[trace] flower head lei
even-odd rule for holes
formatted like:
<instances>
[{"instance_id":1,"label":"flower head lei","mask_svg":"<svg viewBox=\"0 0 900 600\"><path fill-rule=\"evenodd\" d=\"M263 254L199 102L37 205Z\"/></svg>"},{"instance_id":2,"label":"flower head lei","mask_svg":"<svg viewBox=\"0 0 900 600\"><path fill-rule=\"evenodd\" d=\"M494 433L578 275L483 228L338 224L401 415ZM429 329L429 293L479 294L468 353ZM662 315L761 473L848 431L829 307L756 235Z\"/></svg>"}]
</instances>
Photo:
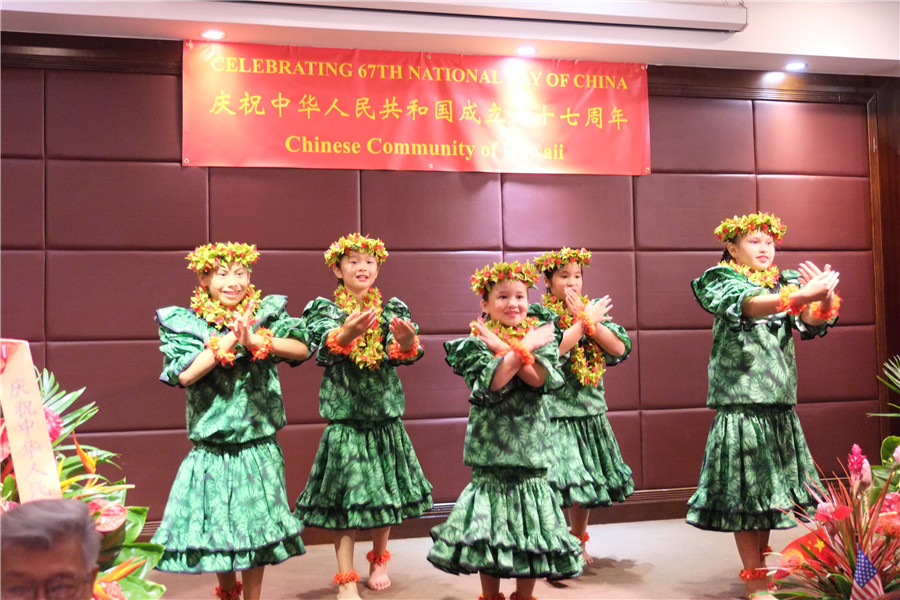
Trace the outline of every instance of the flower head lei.
<instances>
[{"instance_id":1,"label":"flower head lei","mask_svg":"<svg viewBox=\"0 0 900 600\"><path fill-rule=\"evenodd\" d=\"M578 249L564 247L559 250L546 252L533 260L534 265L544 274L548 274L562 267L568 263L575 263L583 267L591 264L591 252L584 248Z\"/></svg>"},{"instance_id":2,"label":"flower head lei","mask_svg":"<svg viewBox=\"0 0 900 600\"><path fill-rule=\"evenodd\" d=\"M186 256L189 264L187 268L201 275L218 268L224 264L240 263L249 270L250 266L258 261L259 255L256 245L229 242L227 243L212 243L199 246Z\"/></svg>"},{"instance_id":3,"label":"flower head lei","mask_svg":"<svg viewBox=\"0 0 900 600\"><path fill-rule=\"evenodd\" d=\"M373 286L368 289L365 296L361 302L342 285L339 285L334 294L336 304L348 315L357 310L362 311L374 308L377 316L373 325L354 341L350 347L348 357L361 368L378 369L383 359L384 351L381 324L382 300L380 291Z\"/></svg>"},{"instance_id":4,"label":"flower head lei","mask_svg":"<svg viewBox=\"0 0 900 600\"><path fill-rule=\"evenodd\" d=\"M336 242L332 243L328 250L324 253L325 261L328 266L333 266L337 265L342 257L352 251L368 254L374 257L378 265L382 264L389 255L382 241L376 238L369 238L357 233L353 233L349 235L339 238Z\"/></svg>"},{"instance_id":5,"label":"flower head lei","mask_svg":"<svg viewBox=\"0 0 900 600\"><path fill-rule=\"evenodd\" d=\"M779 218L769 213L758 212L747 215L737 216L723 221L714 231L720 241L726 242L747 234L759 231L770 235L775 243L779 243L786 232L786 227Z\"/></svg>"},{"instance_id":6,"label":"flower head lei","mask_svg":"<svg viewBox=\"0 0 900 600\"><path fill-rule=\"evenodd\" d=\"M186 256L189 263L188 268L202 275L206 274L219 267L237 262L249 270L251 265L258 261L259 253L255 245L228 242L202 245ZM254 315L262 293L251 284L241 302L231 308L225 306L218 300L211 298L206 286L196 286L191 301L191 307L199 316L218 329L230 325L235 316L243 315L252 304Z\"/></svg>"},{"instance_id":7,"label":"flower head lei","mask_svg":"<svg viewBox=\"0 0 900 600\"><path fill-rule=\"evenodd\" d=\"M589 336L583 336L579 343L572 349L570 359L572 371L576 376L581 384L585 386L595 386L599 384L605 371L605 361L602 350L593 338ZM548 292L542 295L542 302L544 306L553 311L559 316L559 328L565 330L574 325L577 317L569 312L563 301ZM589 299L585 296L581 296L581 302L587 306Z\"/></svg>"},{"instance_id":8,"label":"flower head lei","mask_svg":"<svg viewBox=\"0 0 900 600\"><path fill-rule=\"evenodd\" d=\"M496 262L491 266L486 266L474 273L471 277L471 289L480 295L484 295L496 284L505 280L517 280L525 283L527 287L535 287L540 274L530 262L521 263L514 261L512 262Z\"/></svg>"}]
</instances>

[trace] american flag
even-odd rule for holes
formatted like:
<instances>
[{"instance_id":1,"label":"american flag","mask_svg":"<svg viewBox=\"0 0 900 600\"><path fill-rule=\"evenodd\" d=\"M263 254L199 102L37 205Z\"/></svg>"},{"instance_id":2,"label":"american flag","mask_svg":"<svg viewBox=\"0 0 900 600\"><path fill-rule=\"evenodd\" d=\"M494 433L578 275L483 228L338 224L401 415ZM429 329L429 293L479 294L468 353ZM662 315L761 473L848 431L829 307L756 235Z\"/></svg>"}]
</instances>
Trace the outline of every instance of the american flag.
<instances>
[{"instance_id":1,"label":"american flag","mask_svg":"<svg viewBox=\"0 0 900 600\"><path fill-rule=\"evenodd\" d=\"M853 585L850 600L875 600L884 594L882 583L879 575L873 564L866 556L862 549L858 549Z\"/></svg>"}]
</instances>

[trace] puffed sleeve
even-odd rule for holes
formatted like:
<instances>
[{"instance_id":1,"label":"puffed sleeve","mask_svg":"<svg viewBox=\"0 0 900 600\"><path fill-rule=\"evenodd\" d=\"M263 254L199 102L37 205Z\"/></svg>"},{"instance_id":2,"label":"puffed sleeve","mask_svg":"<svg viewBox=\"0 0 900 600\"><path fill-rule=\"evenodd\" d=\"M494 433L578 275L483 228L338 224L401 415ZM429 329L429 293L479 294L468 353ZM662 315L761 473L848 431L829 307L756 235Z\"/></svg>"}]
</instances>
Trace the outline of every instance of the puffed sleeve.
<instances>
[{"instance_id":1,"label":"puffed sleeve","mask_svg":"<svg viewBox=\"0 0 900 600\"><path fill-rule=\"evenodd\" d=\"M392 297L383 307L384 312L383 314L388 324L394 316L410 321L413 325L417 335L420 327L412 321L408 306L396 297ZM389 358L390 363L396 365L405 365L412 364L419 360L424 354L424 349L420 344L417 350L416 355L404 358ZM384 348L387 350L395 339L388 326Z\"/></svg>"},{"instance_id":2,"label":"puffed sleeve","mask_svg":"<svg viewBox=\"0 0 900 600\"><path fill-rule=\"evenodd\" d=\"M311 356L318 346L306 328L302 318L291 317L286 311L287 297L280 295L269 295L262 299L256 315L259 320L257 328L267 327L276 338L291 338L306 344ZM272 354L269 356L276 362L284 362L293 367L301 364L303 360L288 359Z\"/></svg>"},{"instance_id":3,"label":"puffed sleeve","mask_svg":"<svg viewBox=\"0 0 900 600\"><path fill-rule=\"evenodd\" d=\"M616 323L610 321L602 324L609 329L618 339L622 341L625 347L624 353L620 356L613 355L604 350L603 351L604 363L608 366L613 366L623 361L629 356L632 346L631 341L624 328Z\"/></svg>"},{"instance_id":4,"label":"puffed sleeve","mask_svg":"<svg viewBox=\"0 0 900 600\"><path fill-rule=\"evenodd\" d=\"M699 278L692 281L691 285L696 299L703 309L717 317L726 320L735 329L741 328L743 319L742 312L742 303L748 298L767 293L765 289L755 285L745 276L726 266L718 266L709 269Z\"/></svg>"},{"instance_id":5,"label":"puffed sleeve","mask_svg":"<svg viewBox=\"0 0 900 600\"><path fill-rule=\"evenodd\" d=\"M334 303L327 299L320 297L309 302L303 312L301 319L309 337L310 342L318 348L316 355L316 363L321 366L328 366L347 359L348 356L330 352L325 342L329 332L342 326L348 315Z\"/></svg>"},{"instance_id":6,"label":"puffed sleeve","mask_svg":"<svg viewBox=\"0 0 900 600\"><path fill-rule=\"evenodd\" d=\"M470 402L474 404L487 405L503 401L506 395L513 389L514 379L509 382L499 390L491 391L491 384L493 377L503 358L494 356L494 354L483 341L473 336L445 341L446 360L453 369L455 373L463 377L470 391Z\"/></svg>"},{"instance_id":7,"label":"puffed sleeve","mask_svg":"<svg viewBox=\"0 0 900 600\"><path fill-rule=\"evenodd\" d=\"M156 314L155 319L159 326L159 334L161 342L160 349L164 357L163 370L159 378L164 383L174 386L180 386L178 377L196 358L204 350L208 337L206 327L191 311L183 307L173 306L159 309Z\"/></svg>"}]
</instances>

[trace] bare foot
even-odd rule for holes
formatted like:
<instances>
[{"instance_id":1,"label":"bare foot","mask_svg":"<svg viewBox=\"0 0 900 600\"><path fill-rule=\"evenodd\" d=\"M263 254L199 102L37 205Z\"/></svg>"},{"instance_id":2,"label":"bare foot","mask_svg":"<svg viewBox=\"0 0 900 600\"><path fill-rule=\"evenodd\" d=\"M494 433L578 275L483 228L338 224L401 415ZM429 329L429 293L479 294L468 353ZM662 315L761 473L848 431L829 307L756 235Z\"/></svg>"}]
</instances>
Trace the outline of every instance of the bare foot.
<instances>
[{"instance_id":1,"label":"bare foot","mask_svg":"<svg viewBox=\"0 0 900 600\"><path fill-rule=\"evenodd\" d=\"M586 548L586 543L582 543L582 550L584 561L586 565L591 565L594 561L593 557L589 554Z\"/></svg>"},{"instance_id":2,"label":"bare foot","mask_svg":"<svg viewBox=\"0 0 900 600\"><path fill-rule=\"evenodd\" d=\"M383 590L389 588L391 585L391 581L388 575L387 566L386 564L379 565L375 563L370 563L369 578L366 586L374 590Z\"/></svg>"},{"instance_id":3,"label":"bare foot","mask_svg":"<svg viewBox=\"0 0 900 600\"><path fill-rule=\"evenodd\" d=\"M361 598L358 591L356 582L350 582L348 583L339 585L337 596L336 595L337 600L358 600Z\"/></svg>"}]
</instances>

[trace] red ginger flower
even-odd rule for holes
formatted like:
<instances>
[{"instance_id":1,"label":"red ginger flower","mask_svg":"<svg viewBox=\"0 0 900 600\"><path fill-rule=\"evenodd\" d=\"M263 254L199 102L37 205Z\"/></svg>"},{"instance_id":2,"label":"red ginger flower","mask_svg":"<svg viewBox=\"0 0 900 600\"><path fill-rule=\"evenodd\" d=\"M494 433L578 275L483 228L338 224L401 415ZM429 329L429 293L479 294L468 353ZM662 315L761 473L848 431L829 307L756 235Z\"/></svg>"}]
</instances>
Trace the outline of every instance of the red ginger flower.
<instances>
[{"instance_id":1,"label":"red ginger flower","mask_svg":"<svg viewBox=\"0 0 900 600\"><path fill-rule=\"evenodd\" d=\"M862 473L864 462L866 459L866 455L861 454L861 448L856 444L854 444L851 449L851 454L848 455L848 470L851 476L855 476L857 477Z\"/></svg>"}]
</instances>

